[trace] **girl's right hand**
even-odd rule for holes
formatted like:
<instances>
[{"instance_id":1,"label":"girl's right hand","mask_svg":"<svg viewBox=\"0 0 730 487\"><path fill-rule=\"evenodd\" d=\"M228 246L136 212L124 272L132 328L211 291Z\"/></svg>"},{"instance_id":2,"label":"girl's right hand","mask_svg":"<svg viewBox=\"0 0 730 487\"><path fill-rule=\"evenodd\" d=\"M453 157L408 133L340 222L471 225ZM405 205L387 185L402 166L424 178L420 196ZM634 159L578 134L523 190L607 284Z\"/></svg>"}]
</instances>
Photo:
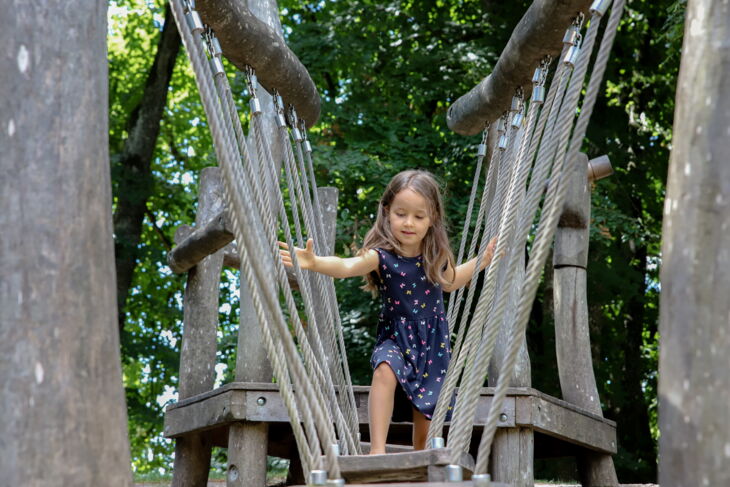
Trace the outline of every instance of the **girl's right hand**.
<instances>
[{"instance_id":1,"label":"girl's right hand","mask_svg":"<svg viewBox=\"0 0 730 487\"><path fill-rule=\"evenodd\" d=\"M306 248L302 249L303 248L294 247L300 268L305 270L314 268L316 256L313 250L313 239L307 239ZM280 254L283 264L287 267L293 267L292 260L288 245L284 242L279 241L278 243L281 248Z\"/></svg>"}]
</instances>

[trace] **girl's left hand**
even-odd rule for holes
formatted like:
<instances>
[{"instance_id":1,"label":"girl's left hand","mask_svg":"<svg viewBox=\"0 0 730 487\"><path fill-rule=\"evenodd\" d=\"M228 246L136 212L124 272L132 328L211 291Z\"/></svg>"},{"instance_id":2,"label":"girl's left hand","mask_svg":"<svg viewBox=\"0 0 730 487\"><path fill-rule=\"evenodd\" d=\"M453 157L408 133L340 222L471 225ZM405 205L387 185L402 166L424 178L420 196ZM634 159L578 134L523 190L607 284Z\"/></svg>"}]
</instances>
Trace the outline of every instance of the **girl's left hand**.
<instances>
[{"instance_id":1,"label":"girl's left hand","mask_svg":"<svg viewBox=\"0 0 730 487\"><path fill-rule=\"evenodd\" d=\"M497 235L490 240L485 251L484 256L482 260L482 269L489 265L493 259L497 243Z\"/></svg>"}]
</instances>

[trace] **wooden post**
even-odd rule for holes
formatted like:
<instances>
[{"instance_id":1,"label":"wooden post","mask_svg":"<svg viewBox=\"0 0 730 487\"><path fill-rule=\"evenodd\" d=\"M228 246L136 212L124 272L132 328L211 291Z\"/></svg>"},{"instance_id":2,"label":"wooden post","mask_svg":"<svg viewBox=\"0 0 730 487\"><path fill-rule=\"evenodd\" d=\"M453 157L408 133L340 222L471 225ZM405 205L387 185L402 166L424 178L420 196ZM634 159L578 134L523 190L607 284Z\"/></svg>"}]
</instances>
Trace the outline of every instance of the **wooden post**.
<instances>
[{"instance_id":1,"label":"wooden post","mask_svg":"<svg viewBox=\"0 0 730 487\"><path fill-rule=\"evenodd\" d=\"M602 412L592 364L588 318L586 271L588 255L590 211L590 192L587 173L588 157L581 152L569 167L568 191L556 234L554 252L554 290L556 349L559 375L563 399L602 417ZM578 467L582 485L589 487L618 487L612 456L585 451L577 459Z\"/></svg>"},{"instance_id":2,"label":"wooden post","mask_svg":"<svg viewBox=\"0 0 730 487\"><path fill-rule=\"evenodd\" d=\"M490 465L491 475L495 481L508 483L515 487L532 487L534 483L534 435L531 428L498 428L494 437ZM511 252L518 252L518 270L511 282L506 282L506 266L502 267L497 278L497 289L505 285L513 286L512 298L506 308L503 324L500 328L495 345L493 356L489 366L489 386L496 387L500 374L499 368L504 358L512 325L514 324L520 287L524 279L525 267L524 249L512 248ZM519 355L509 385L513 387L531 387L531 367L525 337L520 346ZM514 137L520 140L522 132Z\"/></svg>"},{"instance_id":3,"label":"wooden post","mask_svg":"<svg viewBox=\"0 0 730 487\"><path fill-rule=\"evenodd\" d=\"M730 4L721 0L689 0L676 101L673 149L671 154L664 214L661 276L659 388L659 423L661 434L659 445L659 481L662 487L730 485L730 417L727 412L730 401L730 210L730 97L730 24Z\"/></svg>"},{"instance_id":4,"label":"wooden post","mask_svg":"<svg viewBox=\"0 0 730 487\"><path fill-rule=\"evenodd\" d=\"M179 374L179 399L183 399L214 389L216 359L220 276L223 263L223 250L219 251L203 259L189 271L183 302L184 318L184 327ZM172 487L202 487L206 485L209 471L212 446L208 438L200 434L195 434L177 440L176 445ZM210 219L219 214L224 205L223 190L220 169L216 167L207 167L201 173L198 210L196 217L196 228L204 227Z\"/></svg>"},{"instance_id":5,"label":"wooden post","mask_svg":"<svg viewBox=\"0 0 730 487\"><path fill-rule=\"evenodd\" d=\"M245 422L232 425L229 430L227 487L262 487L266 484L268 434L268 423ZM251 298L251 293L241 279L240 294L240 318L235 381L256 382L271 382L273 372L264 347L262 334ZM262 128L264 143L270 143L271 155L277 167L277 173L283 158L280 148L278 128L273 116L273 98L259 85L256 90L263 110ZM253 15L276 32L284 45L276 0L248 1L248 8ZM255 142L250 133L248 143L250 157L256 157Z\"/></svg>"},{"instance_id":6,"label":"wooden post","mask_svg":"<svg viewBox=\"0 0 730 487\"><path fill-rule=\"evenodd\" d=\"M108 78L106 52L106 4L89 0L69 0L65 2L14 2L2 8L0 36L0 148L0 346L0 484L13 486L132 485L125 402L120 361L112 225L110 169L108 151Z\"/></svg>"}]
</instances>

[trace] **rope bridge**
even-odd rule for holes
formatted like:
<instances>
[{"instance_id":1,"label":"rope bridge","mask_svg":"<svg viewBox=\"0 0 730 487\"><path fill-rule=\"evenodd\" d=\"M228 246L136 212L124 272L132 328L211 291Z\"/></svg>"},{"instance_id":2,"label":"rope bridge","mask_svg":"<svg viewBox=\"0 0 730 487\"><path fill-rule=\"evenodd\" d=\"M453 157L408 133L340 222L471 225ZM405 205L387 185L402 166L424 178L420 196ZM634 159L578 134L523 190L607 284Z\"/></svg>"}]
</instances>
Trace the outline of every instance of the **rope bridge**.
<instances>
[{"instance_id":1,"label":"rope bridge","mask_svg":"<svg viewBox=\"0 0 730 487\"><path fill-rule=\"evenodd\" d=\"M599 43L598 33L611 1L597 0L589 10L590 18L578 13L565 34L562 53L542 56L529 86L515 85L510 107L496 119L482 118L483 133L457 260L481 258L489 241L498 235L497 249L479 290L475 285L451 295L447 316L455 334L453 357L429 432L430 451L420 453L429 465L436 461L445 468L431 469L427 478L458 482L470 477L474 485L490 485L489 462L497 426L504 422L504 402L524 337L529 314L563 207L569 179L580 150L625 1L615 0ZM202 23L191 1L171 0L173 11L192 65L210 127L223 182L223 190L230 235L235 238L242 281L250 291L252 305L261 327L263 345L267 352L309 485L344 485L345 478L358 479L347 473L348 456L361 455L359 407L348 371L342 327L332 278L316 273L302 273L293 252L294 272L290 277L279 259L277 240L282 239L290 246L304 246L305 237L313 237L317 254L328 254L322 211L306 129L313 121L299 118L291 100L274 93L273 117L277 125L277 139L266 135L255 70L249 67L245 70L250 98L250 131L246 138L221 59L223 53L215 32ZM501 329L508 337L496 387L482 429L475 462L468 460L484 383ZM459 386L447 441L443 440L450 399ZM586 87L586 78L595 44L599 46ZM168 416L196 402L191 400L168 410ZM293 288L298 286L303 309L298 308ZM475 223L473 216L480 185L481 194ZM272 156L273 147L281 157L283 176L277 158ZM482 185L482 167L485 159L489 162ZM524 249L530 248L526 270ZM300 315L306 314L306 327ZM477 271L470 282L477 282Z\"/></svg>"}]
</instances>

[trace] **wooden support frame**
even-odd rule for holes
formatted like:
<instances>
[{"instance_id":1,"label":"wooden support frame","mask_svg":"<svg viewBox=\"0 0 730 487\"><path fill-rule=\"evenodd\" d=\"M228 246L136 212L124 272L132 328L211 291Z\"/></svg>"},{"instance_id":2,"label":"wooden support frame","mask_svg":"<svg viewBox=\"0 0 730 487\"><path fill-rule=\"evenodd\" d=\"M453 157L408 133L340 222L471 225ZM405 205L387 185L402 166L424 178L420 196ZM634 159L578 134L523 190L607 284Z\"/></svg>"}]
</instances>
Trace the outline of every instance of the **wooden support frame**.
<instances>
[{"instance_id":1,"label":"wooden support frame","mask_svg":"<svg viewBox=\"0 0 730 487\"><path fill-rule=\"evenodd\" d=\"M517 87L522 87L526 97L530 95L532 88L531 79L535 69L546 55L556 56L561 52L563 35L573 19L581 12L587 15L592 0L534 0L516 27L493 69L492 73L467 93L455 101L447 111L447 124L450 129L462 135L474 135L482 131L487 122L492 122L501 116L510 106L511 100Z\"/></svg>"},{"instance_id":2,"label":"wooden support frame","mask_svg":"<svg viewBox=\"0 0 730 487\"><path fill-rule=\"evenodd\" d=\"M242 421L276 423L289 423L289 418L278 391L277 384L233 382L209 392L192 397L169 406L166 410L164 432L166 437L181 437L197 432L210 432L213 436L226 437L223 432L214 430L226 429L230 424ZM587 449L609 454L616 454L616 423L565 401L549 396L531 388L510 388L503 406L503 415L498 423L499 428L529 427L535 431ZM494 388L482 388L475 418L475 431L480 432L486 420L492 401ZM367 409L369 386L353 386L361 430L366 433L368 420ZM410 443L410 423L394 423L391 427L395 435L401 435L404 443Z\"/></svg>"}]
</instances>

